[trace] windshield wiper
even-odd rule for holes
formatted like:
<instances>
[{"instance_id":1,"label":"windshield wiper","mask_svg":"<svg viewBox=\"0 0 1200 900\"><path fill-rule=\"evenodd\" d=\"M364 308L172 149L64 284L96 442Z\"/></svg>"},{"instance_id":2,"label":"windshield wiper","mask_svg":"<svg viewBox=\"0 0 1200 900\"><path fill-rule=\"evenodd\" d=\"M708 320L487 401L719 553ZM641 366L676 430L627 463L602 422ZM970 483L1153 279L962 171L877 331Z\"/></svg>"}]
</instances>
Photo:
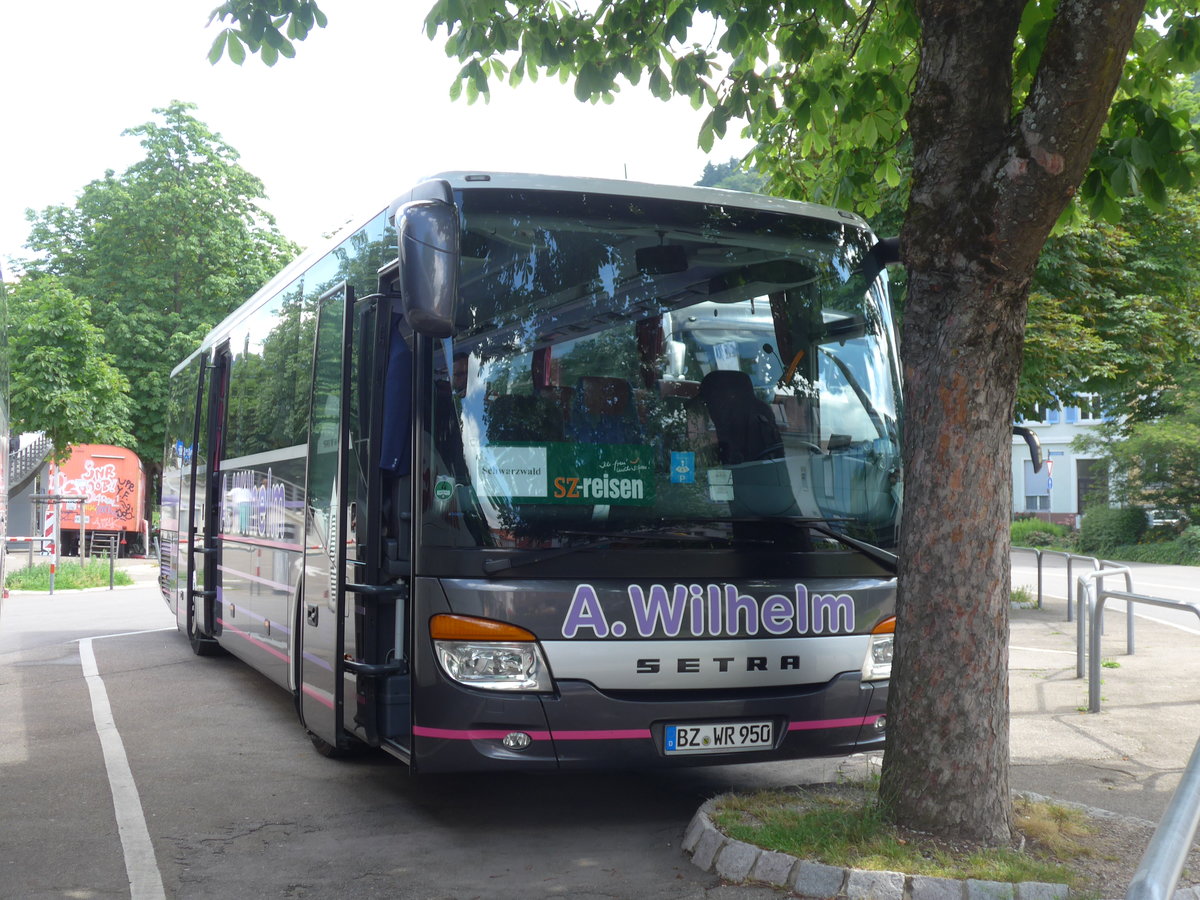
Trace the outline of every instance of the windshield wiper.
<instances>
[{"instance_id":1,"label":"windshield wiper","mask_svg":"<svg viewBox=\"0 0 1200 900\"><path fill-rule=\"evenodd\" d=\"M887 550L856 538L851 537L835 529L832 522L825 519L809 517L783 517L782 521L812 530L856 550L895 574L898 572L898 556Z\"/></svg>"},{"instance_id":2,"label":"windshield wiper","mask_svg":"<svg viewBox=\"0 0 1200 900\"><path fill-rule=\"evenodd\" d=\"M665 540L709 544L722 539L716 536L691 534L681 530L675 525L651 530L612 532L562 531L563 535L585 537L590 539L555 548L514 551L510 556L485 560L482 567L485 573L491 575L513 568L525 567L581 551L600 549L624 541L642 541L649 542ZM898 570L898 557L889 551L838 531L833 520L815 517L793 516L755 518L747 517L691 519L691 523L702 521L714 523L757 524L779 522L817 532L860 553L895 575ZM769 544L773 542L763 537L750 539L733 537L734 541Z\"/></svg>"},{"instance_id":3,"label":"windshield wiper","mask_svg":"<svg viewBox=\"0 0 1200 900\"><path fill-rule=\"evenodd\" d=\"M691 520L718 523L747 524L768 524L777 522L811 530L853 549L875 562L894 574L898 572L898 557L893 553L880 547L842 533L835 527L841 520L832 520L820 517L798 516L765 516L760 518L752 517L717 517Z\"/></svg>"},{"instance_id":4,"label":"windshield wiper","mask_svg":"<svg viewBox=\"0 0 1200 900\"><path fill-rule=\"evenodd\" d=\"M536 550L517 550L512 555L500 558L494 558L485 560L482 565L484 572L489 575L512 568L518 568L543 562L547 560L585 550L594 549L608 545L611 541L607 539L570 544L566 546Z\"/></svg>"}]
</instances>

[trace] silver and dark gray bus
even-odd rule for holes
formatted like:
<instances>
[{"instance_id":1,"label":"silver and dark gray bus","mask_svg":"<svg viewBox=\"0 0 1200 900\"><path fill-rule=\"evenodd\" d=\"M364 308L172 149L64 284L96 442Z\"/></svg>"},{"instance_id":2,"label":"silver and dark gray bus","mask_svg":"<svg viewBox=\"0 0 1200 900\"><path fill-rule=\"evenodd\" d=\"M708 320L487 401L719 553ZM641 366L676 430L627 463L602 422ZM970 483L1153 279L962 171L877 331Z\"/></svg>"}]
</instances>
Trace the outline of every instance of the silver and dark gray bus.
<instances>
[{"instance_id":1,"label":"silver and dark gray bus","mask_svg":"<svg viewBox=\"0 0 1200 900\"><path fill-rule=\"evenodd\" d=\"M293 694L301 721L320 751L334 755L361 745L383 748L419 772L673 766L837 755L883 747L894 616L897 527L902 499L899 376L885 269L891 247L849 212L737 192L583 179L455 171L424 181L329 246L297 260L218 326L172 373L161 509L161 588L196 653L231 652Z\"/></svg>"}]
</instances>

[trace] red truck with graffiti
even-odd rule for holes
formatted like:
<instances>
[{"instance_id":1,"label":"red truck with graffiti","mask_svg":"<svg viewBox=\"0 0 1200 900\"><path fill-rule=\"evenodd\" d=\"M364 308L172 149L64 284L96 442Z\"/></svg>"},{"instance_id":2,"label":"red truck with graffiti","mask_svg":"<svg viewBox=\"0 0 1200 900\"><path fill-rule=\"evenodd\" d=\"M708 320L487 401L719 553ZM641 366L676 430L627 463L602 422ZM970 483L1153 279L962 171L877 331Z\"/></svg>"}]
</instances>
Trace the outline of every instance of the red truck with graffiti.
<instances>
[{"instance_id":1,"label":"red truck with graffiti","mask_svg":"<svg viewBox=\"0 0 1200 900\"><path fill-rule=\"evenodd\" d=\"M143 555L148 544L148 524L145 516L146 476L142 462L132 450L110 445L79 445L74 447L68 460L58 466L51 464L49 472L50 492L57 495L87 497L84 503L59 503L61 552L67 555L79 554L81 534L85 534L88 553L106 551L115 547L119 556Z\"/></svg>"}]
</instances>

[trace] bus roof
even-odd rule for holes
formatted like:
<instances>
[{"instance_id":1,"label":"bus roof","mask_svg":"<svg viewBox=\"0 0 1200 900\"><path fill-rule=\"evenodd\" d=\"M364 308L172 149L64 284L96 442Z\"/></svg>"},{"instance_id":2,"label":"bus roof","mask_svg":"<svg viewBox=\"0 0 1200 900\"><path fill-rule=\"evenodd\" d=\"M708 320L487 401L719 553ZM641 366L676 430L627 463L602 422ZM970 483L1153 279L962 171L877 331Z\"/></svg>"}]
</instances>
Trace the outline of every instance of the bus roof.
<instances>
[{"instance_id":1,"label":"bus roof","mask_svg":"<svg viewBox=\"0 0 1200 900\"><path fill-rule=\"evenodd\" d=\"M352 220L329 239L301 253L245 302L213 328L198 347L173 369L172 377L185 368L199 353L208 351L227 335L235 324L305 272L315 263L385 210L398 208L416 193L418 185L438 179L448 182L453 191L488 189L573 192L650 198L687 203L716 204L820 219L863 228L870 227L863 218L854 213L822 205L759 194L711 187L675 186L614 179L462 170L437 173L422 179L412 188L401 194L387 207L377 208L364 217Z\"/></svg>"},{"instance_id":2,"label":"bus roof","mask_svg":"<svg viewBox=\"0 0 1200 900\"><path fill-rule=\"evenodd\" d=\"M541 190L642 197L692 203L719 204L824 219L867 228L867 222L857 214L826 206L754 193L710 187L663 185L635 181L584 177L472 171L450 171L436 174L430 178L446 180L455 191L485 188L516 190Z\"/></svg>"}]
</instances>

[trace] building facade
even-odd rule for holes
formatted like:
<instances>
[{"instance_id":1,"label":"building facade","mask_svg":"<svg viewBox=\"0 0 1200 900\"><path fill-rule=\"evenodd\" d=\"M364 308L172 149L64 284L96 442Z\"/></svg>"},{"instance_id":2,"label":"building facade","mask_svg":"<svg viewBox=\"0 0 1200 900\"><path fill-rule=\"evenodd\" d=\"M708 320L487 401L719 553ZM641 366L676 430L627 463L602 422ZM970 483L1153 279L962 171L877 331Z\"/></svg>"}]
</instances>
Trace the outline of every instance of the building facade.
<instances>
[{"instance_id":1,"label":"building facade","mask_svg":"<svg viewBox=\"0 0 1200 900\"><path fill-rule=\"evenodd\" d=\"M1031 515L1073 528L1078 527L1080 517L1088 506L1105 500L1108 485L1107 466L1093 452L1075 450L1072 445L1077 437L1092 432L1106 420L1097 403L1087 402L1082 406L1057 407L1045 410L1043 420L1023 420L1018 424L1031 428L1039 438L1045 463L1039 472L1034 472L1027 445L1021 437L1012 438L1012 496L1014 517Z\"/></svg>"}]
</instances>

